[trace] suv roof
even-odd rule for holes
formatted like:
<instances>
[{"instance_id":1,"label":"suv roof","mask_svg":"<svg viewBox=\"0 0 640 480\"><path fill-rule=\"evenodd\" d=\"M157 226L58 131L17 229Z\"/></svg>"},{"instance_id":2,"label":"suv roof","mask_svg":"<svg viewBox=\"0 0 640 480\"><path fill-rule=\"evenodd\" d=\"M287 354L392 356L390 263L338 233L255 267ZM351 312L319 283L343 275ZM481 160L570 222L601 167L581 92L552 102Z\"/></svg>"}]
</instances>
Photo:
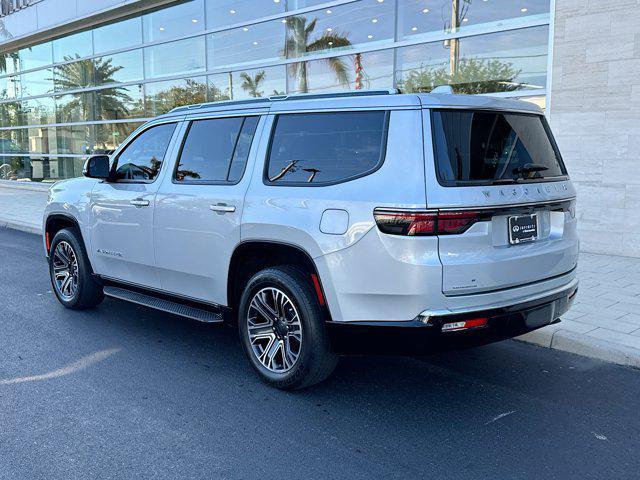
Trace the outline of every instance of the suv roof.
<instances>
[{"instance_id":1,"label":"suv roof","mask_svg":"<svg viewBox=\"0 0 640 480\"><path fill-rule=\"evenodd\" d=\"M542 110L533 103L487 95L477 95L438 93L401 94L395 89L389 90L368 90L318 94L307 94L285 95L243 100L210 102L178 107L158 118L163 118L194 113L201 114L227 111L260 109L275 112L354 108L466 108L517 111L540 114Z\"/></svg>"}]
</instances>

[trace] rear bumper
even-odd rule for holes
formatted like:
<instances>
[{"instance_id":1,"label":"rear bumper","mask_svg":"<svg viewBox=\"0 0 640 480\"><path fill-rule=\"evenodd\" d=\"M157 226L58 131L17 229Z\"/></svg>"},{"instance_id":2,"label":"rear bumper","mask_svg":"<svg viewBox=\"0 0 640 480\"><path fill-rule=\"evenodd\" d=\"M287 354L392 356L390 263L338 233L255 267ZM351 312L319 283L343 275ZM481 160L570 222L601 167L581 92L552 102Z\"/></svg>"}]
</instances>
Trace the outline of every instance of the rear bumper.
<instances>
[{"instance_id":1,"label":"rear bumper","mask_svg":"<svg viewBox=\"0 0 640 480\"><path fill-rule=\"evenodd\" d=\"M329 322L328 326L334 351L341 353L370 353L416 355L479 346L514 337L559 321L560 316L568 310L574 301L578 288L578 280L574 279L567 284L554 290L539 294L512 304L508 303L488 309L462 309L454 311L425 311L414 320L403 322L356 321L352 322ZM443 331L442 325L486 317L486 325L459 331Z\"/></svg>"}]
</instances>

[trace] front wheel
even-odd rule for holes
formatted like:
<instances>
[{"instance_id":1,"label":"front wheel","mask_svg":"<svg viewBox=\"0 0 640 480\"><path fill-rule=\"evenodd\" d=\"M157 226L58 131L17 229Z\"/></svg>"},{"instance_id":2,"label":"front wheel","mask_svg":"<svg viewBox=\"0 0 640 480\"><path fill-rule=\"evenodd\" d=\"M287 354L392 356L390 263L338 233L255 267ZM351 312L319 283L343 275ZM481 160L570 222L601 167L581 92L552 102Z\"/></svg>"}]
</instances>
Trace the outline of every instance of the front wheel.
<instances>
[{"instance_id":1,"label":"front wheel","mask_svg":"<svg viewBox=\"0 0 640 480\"><path fill-rule=\"evenodd\" d=\"M311 285L303 272L294 267L277 267L263 270L254 275L245 287L240 302L238 323L241 340L246 354L254 369L264 381L278 388L286 390L300 389L320 382L330 375L336 366L337 358L331 351L329 341L324 322L324 315Z\"/></svg>"},{"instance_id":2,"label":"front wheel","mask_svg":"<svg viewBox=\"0 0 640 480\"><path fill-rule=\"evenodd\" d=\"M49 255L49 268L51 281L55 295L66 308L75 309L82 309L94 307L101 303L104 297L102 287L95 280L79 233L76 229L66 228L59 231L55 236L51 244Z\"/></svg>"}]
</instances>

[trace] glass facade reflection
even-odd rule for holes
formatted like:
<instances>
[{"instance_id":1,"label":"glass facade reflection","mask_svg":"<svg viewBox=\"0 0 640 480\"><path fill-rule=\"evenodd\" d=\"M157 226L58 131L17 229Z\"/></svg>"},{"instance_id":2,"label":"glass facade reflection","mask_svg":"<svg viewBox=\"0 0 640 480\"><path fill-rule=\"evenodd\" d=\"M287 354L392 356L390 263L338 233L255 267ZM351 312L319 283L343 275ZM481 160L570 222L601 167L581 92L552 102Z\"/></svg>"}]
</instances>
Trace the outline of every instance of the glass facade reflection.
<instances>
[{"instance_id":1,"label":"glass facade reflection","mask_svg":"<svg viewBox=\"0 0 640 480\"><path fill-rule=\"evenodd\" d=\"M0 54L0 179L50 181L79 175L87 155L112 151L127 135L145 120L185 104L296 93L396 87L408 92L428 91L438 85L449 84L458 92L499 94L527 99L545 107L550 0L193 0L181 2L37 44Z\"/></svg>"}]
</instances>

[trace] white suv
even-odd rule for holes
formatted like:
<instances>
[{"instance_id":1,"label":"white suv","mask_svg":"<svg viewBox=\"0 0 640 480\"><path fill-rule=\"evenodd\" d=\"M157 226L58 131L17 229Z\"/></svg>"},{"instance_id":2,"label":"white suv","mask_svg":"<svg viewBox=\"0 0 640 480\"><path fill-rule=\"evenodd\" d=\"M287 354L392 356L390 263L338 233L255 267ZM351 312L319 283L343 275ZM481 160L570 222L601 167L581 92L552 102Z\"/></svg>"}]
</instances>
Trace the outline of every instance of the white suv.
<instances>
[{"instance_id":1,"label":"white suv","mask_svg":"<svg viewBox=\"0 0 640 480\"><path fill-rule=\"evenodd\" d=\"M106 295L208 322L226 322L237 325L249 361L264 380L280 388L299 388L321 381L333 371L337 353L368 351L412 353L481 344L514 336L554 322L568 309L578 288L575 272L578 255L575 210L575 191L541 110L532 104L493 97L443 94L396 94L387 90L343 94L296 96L180 107L141 126L110 156L91 157L85 167L85 177L54 184L44 218L44 239L55 295L66 308L96 307Z\"/></svg>"}]
</instances>

